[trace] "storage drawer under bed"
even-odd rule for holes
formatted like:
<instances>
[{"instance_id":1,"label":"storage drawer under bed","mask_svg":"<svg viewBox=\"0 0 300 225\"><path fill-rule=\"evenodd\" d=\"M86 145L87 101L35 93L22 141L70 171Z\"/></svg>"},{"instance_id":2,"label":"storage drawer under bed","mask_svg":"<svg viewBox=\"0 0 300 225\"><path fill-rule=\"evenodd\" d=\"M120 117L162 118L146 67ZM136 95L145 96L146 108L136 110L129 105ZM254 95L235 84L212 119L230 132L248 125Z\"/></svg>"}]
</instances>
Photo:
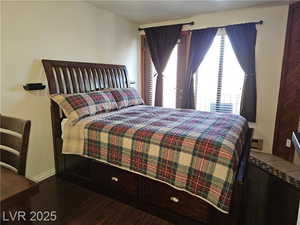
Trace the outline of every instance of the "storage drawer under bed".
<instances>
[{"instance_id":1,"label":"storage drawer under bed","mask_svg":"<svg viewBox=\"0 0 300 225\"><path fill-rule=\"evenodd\" d=\"M144 180L143 195L144 201L152 204L161 208L167 209L179 214L184 215L199 221L209 221L211 216L211 209L212 207L208 204L203 203L200 199L185 192L175 189L170 186L166 184L146 178Z\"/></svg>"},{"instance_id":2,"label":"storage drawer under bed","mask_svg":"<svg viewBox=\"0 0 300 225\"><path fill-rule=\"evenodd\" d=\"M95 161L93 161L91 168L91 178L97 189L101 189L114 194L119 195L130 197L136 199L138 195L138 176L135 174L118 168L110 165Z\"/></svg>"}]
</instances>

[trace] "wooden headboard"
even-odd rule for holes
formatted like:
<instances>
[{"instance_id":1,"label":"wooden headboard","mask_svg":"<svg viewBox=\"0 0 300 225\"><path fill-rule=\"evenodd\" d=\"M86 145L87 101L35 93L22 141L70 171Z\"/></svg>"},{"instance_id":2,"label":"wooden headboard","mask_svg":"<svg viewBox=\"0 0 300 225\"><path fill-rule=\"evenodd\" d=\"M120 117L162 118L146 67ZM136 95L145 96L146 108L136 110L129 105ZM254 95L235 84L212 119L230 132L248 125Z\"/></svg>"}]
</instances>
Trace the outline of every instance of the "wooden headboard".
<instances>
[{"instance_id":1,"label":"wooden headboard","mask_svg":"<svg viewBox=\"0 0 300 225\"><path fill-rule=\"evenodd\" d=\"M124 88L129 87L128 82L128 76L126 67L123 65L101 64L95 63L50 60L43 59L42 61L45 71L48 83L50 94L63 93L82 93L100 90L106 88ZM55 102L51 100L51 109L52 129L54 150L56 173L59 174L64 172L65 164L65 157L62 153L62 145L63 141L61 137L61 120L65 117Z\"/></svg>"},{"instance_id":2,"label":"wooden headboard","mask_svg":"<svg viewBox=\"0 0 300 225\"><path fill-rule=\"evenodd\" d=\"M127 71L125 65L117 65L105 64L89 63L79 62L63 61L47 60L43 59L42 61L46 74L49 86L49 90L50 94L59 93L69 93L88 92L98 90L105 88L119 88L128 87Z\"/></svg>"}]
</instances>

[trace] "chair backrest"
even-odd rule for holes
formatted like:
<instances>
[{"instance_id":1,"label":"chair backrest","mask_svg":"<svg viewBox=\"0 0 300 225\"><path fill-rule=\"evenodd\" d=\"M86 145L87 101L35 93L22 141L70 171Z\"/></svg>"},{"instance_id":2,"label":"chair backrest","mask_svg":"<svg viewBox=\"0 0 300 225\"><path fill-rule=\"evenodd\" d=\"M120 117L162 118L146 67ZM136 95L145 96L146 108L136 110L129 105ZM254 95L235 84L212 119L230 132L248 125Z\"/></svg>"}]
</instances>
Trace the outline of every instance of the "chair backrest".
<instances>
[{"instance_id":1,"label":"chair backrest","mask_svg":"<svg viewBox=\"0 0 300 225\"><path fill-rule=\"evenodd\" d=\"M25 176L26 165L28 145L29 137L30 133L31 121L5 116L0 114L0 150L1 164L6 167L15 170L19 174Z\"/></svg>"}]
</instances>

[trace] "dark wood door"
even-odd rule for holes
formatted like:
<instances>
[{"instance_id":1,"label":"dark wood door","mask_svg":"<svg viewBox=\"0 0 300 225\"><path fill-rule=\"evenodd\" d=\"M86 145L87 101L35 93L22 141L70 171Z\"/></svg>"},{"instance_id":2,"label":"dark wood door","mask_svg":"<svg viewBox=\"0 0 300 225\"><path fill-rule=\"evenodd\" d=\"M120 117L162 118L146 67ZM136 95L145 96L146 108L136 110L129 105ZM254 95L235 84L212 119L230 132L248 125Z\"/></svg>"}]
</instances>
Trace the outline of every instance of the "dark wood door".
<instances>
[{"instance_id":1,"label":"dark wood door","mask_svg":"<svg viewBox=\"0 0 300 225\"><path fill-rule=\"evenodd\" d=\"M273 154L277 155L292 162L294 154L294 150L293 146L287 148L287 139L291 139L292 132L298 130L298 125L300 113L300 2L290 5L289 13L285 48L280 89L277 112L273 148Z\"/></svg>"}]
</instances>

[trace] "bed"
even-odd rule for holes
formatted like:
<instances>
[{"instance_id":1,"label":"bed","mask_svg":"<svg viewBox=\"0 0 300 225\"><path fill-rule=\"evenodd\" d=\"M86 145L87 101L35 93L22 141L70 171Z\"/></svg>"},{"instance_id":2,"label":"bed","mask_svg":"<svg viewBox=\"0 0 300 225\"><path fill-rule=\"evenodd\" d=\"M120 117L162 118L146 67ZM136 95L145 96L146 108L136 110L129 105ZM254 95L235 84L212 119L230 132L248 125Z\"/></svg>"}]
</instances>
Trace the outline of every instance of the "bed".
<instances>
[{"instance_id":1,"label":"bed","mask_svg":"<svg viewBox=\"0 0 300 225\"><path fill-rule=\"evenodd\" d=\"M208 113L182 109L170 109L140 105L130 107L86 118L80 121L76 125L66 122L64 115L55 102L51 100L51 107L52 127L56 172L60 176L132 204L137 207L181 224L186 220L190 224L239 224L239 212L243 191L243 181L245 177L252 133L247 124L241 117L228 114ZM97 91L109 88L125 88L129 87L126 67L121 65L115 65L48 60L42 60L48 81L50 94L69 93L83 93ZM99 136L104 136L111 142L103 141ZM131 152L125 146L130 143ZM157 146L161 151L158 153ZM62 121L64 125L62 130Z\"/></svg>"}]
</instances>

